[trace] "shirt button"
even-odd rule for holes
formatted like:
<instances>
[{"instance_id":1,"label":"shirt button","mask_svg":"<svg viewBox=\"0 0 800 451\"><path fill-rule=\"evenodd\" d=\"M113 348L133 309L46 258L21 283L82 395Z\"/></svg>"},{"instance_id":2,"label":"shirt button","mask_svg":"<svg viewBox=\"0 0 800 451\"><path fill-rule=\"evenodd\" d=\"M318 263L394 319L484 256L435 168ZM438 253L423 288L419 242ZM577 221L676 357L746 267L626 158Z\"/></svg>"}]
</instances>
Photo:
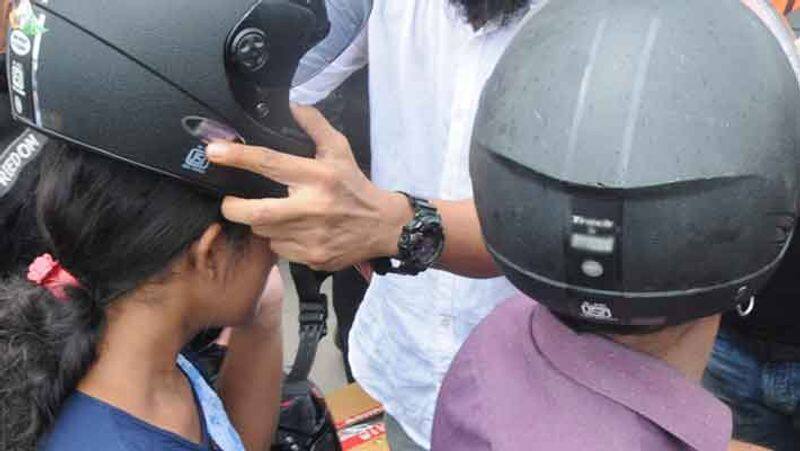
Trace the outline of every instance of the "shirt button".
<instances>
[{"instance_id":1,"label":"shirt button","mask_svg":"<svg viewBox=\"0 0 800 451\"><path fill-rule=\"evenodd\" d=\"M452 319L448 317L443 317L440 322L441 326L445 328L448 328L452 326Z\"/></svg>"}]
</instances>

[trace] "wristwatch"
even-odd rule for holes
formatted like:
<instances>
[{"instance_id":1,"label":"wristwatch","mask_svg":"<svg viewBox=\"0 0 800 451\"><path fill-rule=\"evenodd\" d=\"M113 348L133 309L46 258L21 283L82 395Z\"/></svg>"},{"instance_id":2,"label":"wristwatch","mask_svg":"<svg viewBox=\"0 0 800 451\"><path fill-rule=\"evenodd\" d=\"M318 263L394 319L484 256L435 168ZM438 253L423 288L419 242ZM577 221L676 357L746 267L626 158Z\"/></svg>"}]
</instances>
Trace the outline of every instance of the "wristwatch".
<instances>
[{"instance_id":1,"label":"wristwatch","mask_svg":"<svg viewBox=\"0 0 800 451\"><path fill-rule=\"evenodd\" d=\"M372 261L373 270L380 275L390 273L406 275L416 275L428 269L436 263L440 257L444 248L445 238L441 216L436 208L430 201L412 196L406 193L400 193L406 196L414 212L414 216L409 223L404 226L398 241L398 255L391 258L387 257L377 259ZM399 265L395 266L391 260L399 261Z\"/></svg>"}]
</instances>

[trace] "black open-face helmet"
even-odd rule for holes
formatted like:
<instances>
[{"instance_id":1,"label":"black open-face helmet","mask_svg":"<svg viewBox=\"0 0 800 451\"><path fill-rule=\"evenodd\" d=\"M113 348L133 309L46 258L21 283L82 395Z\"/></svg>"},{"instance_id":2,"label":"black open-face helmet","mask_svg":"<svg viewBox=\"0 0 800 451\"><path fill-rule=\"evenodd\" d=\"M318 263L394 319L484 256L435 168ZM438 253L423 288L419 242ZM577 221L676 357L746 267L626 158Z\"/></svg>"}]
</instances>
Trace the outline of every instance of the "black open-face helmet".
<instances>
[{"instance_id":1,"label":"black open-face helmet","mask_svg":"<svg viewBox=\"0 0 800 451\"><path fill-rule=\"evenodd\" d=\"M15 118L39 130L97 152L222 193L232 193L247 196L282 196L285 188L273 182L241 171L211 166L205 156L205 145L212 140L230 140L265 146L308 157L314 149L296 128L289 110L288 91L312 77L338 56L361 31L371 10L371 0L12 0L12 8L7 28L9 85Z\"/></svg>"},{"instance_id":2,"label":"black open-face helmet","mask_svg":"<svg viewBox=\"0 0 800 451\"><path fill-rule=\"evenodd\" d=\"M307 380L284 380L284 385L281 404L280 419L275 439L271 447L271 451L341 451L341 446L333 419L320 389L313 382Z\"/></svg>"},{"instance_id":3,"label":"black open-face helmet","mask_svg":"<svg viewBox=\"0 0 800 451\"><path fill-rule=\"evenodd\" d=\"M800 165L800 90L797 77L798 62L791 33L765 1L668 0L560 0L547 2L526 21L504 55L483 93L473 137L471 167L476 201L488 248L511 281L520 289L560 315L593 323L623 326L661 326L675 324L725 311L749 300L777 266L795 229Z\"/></svg>"}]
</instances>

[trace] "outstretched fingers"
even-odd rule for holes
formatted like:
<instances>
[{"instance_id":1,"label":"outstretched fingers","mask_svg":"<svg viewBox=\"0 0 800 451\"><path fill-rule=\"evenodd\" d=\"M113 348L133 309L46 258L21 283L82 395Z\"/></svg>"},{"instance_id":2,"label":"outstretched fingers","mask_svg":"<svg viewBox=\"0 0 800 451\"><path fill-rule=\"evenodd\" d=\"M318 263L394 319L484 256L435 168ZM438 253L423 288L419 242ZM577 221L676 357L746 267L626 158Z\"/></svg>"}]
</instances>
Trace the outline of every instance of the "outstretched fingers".
<instances>
[{"instance_id":1,"label":"outstretched fingers","mask_svg":"<svg viewBox=\"0 0 800 451\"><path fill-rule=\"evenodd\" d=\"M282 184L291 186L316 179L320 171L319 163L312 159L288 154L263 147L221 142L213 142L206 149L207 156L212 163L245 170L258 174Z\"/></svg>"}]
</instances>

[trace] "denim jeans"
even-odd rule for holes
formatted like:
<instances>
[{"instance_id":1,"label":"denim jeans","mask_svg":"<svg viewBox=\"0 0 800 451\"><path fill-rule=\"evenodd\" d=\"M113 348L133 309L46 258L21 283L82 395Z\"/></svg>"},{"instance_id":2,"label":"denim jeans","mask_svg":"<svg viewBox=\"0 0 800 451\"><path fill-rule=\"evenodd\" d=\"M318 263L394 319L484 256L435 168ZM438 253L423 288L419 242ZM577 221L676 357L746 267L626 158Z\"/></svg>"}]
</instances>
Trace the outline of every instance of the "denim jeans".
<instances>
[{"instance_id":1,"label":"denim jeans","mask_svg":"<svg viewBox=\"0 0 800 451\"><path fill-rule=\"evenodd\" d=\"M745 442L753 443L779 451L800 451L800 362L773 362L761 361L744 343L744 338L731 331L722 330L715 345L712 357L703 380L705 386L731 407L734 419L734 437Z\"/></svg>"}]
</instances>

